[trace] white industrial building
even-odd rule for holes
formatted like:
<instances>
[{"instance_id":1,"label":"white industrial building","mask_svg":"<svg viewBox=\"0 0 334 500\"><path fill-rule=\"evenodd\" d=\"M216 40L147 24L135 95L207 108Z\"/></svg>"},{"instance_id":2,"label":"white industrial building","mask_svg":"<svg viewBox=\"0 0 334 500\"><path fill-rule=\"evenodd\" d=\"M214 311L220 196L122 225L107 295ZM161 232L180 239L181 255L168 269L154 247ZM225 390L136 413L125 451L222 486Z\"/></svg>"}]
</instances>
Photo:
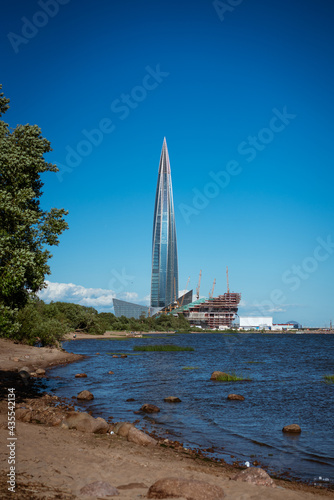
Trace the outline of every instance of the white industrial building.
<instances>
[{"instance_id":1,"label":"white industrial building","mask_svg":"<svg viewBox=\"0 0 334 500\"><path fill-rule=\"evenodd\" d=\"M260 330L264 329L267 330L272 329L273 323L273 318L271 317L239 317L240 323L240 329L247 330Z\"/></svg>"},{"instance_id":2,"label":"white industrial building","mask_svg":"<svg viewBox=\"0 0 334 500\"><path fill-rule=\"evenodd\" d=\"M292 323L287 323L285 324L273 324L272 329L275 330L285 331L289 330L296 329L296 325Z\"/></svg>"}]
</instances>

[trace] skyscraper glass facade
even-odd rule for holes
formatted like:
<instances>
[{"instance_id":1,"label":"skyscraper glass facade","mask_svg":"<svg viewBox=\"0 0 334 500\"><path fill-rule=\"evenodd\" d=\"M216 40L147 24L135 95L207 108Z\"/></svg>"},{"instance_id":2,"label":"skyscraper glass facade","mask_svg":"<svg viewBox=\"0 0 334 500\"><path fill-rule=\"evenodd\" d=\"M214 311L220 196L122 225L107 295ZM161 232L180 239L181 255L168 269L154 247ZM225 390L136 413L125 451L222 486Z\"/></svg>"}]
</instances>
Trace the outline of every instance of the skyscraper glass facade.
<instances>
[{"instance_id":1,"label":"skyscraper glass facade","mask_svg":"<svg viewBox=\"0 0 334 500\"><path fill-rule=\"evenodd\" d=\"M164 307L168 305L178 298L178 270L177 247L174 208L170 165L166 139L164 139L160 161L155 203L153 229L152 252L151 307Z\"/></svg>"}]
</instances>

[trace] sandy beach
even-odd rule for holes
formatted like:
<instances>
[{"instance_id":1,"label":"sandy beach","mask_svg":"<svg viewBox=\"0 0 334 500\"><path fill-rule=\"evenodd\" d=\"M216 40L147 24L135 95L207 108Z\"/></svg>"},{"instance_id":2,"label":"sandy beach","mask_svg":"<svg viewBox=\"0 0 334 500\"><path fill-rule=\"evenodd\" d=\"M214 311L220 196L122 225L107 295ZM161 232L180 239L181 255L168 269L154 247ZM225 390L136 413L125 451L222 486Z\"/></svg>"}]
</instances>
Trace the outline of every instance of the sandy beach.
<instances>
[{"instance_id":1,"label":"sandy beach","mask_svg":"<svg viewBox=\"0 0 334 500\"><path fill-rule=\"evenodd\" d=\"M120 499L146 498L149 487L159 479L171 477L202 481L221 488L225 494L224 498L232 500L271 499L286 500L334 498L334 492L302 484L275 479L275 488L250 484L242 481L230 480L241 470L232 466L196 458L190 451L170 443L159 441L156 446L147 447L136 444L114 433L97 434L64 428L58 420L72 410L70 400L59 406L60 401L48 395L37 394L34 388L34 378L27 382L17 373L23 366L34 372L39 368L49 369L58 364L78 361L82 358L59 349L40 348L27 346L0 339L1 388L0 419L1 452L0 471L0 498L10 498L7 488L9 450L7 446L9 431L7 427L8 388L15 388L17 406L54 414L58 417L46 424L27 422L17 420L15 434L16 455L15 462L16 483L15 492L16 498L25 499L47 498L52 499L101 498L96 496L83 496L80 490L87 485L96 481L104 481L118 489ZM98 338L94 336L78 334L76 338ZM107 338L114 334L109 332L101 338ZM187 497L173 497L183 499Z\"/></svg>"}]
</instances>

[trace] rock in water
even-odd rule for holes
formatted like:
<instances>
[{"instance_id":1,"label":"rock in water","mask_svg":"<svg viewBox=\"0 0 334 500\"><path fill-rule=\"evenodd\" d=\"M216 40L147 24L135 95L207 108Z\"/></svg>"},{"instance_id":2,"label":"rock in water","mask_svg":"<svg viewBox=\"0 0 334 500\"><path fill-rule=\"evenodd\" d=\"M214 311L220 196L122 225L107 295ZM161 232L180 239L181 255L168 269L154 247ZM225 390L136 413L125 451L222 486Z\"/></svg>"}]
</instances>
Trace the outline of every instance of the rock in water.
<instances>
[{"instance_id":1,"label":"rock in water","mask_svg":"<svg viewBox=\"0 0 334 500\"><path fill-rule=\"evenodd\" d=\"M96 481L89 484L80 489L80 494L83 496L88 496L98 498L105 498L109 496L115 496L119 495L119 491L108 482L100 481Z\"/></svg>"},{"instance_id":2,"label":"rock in water","mask_svg":"<svg viewBox=\"0 0 334 500\"><path fill-rule=\"evenodd\" d=\"M224 499L225 495L223 490L219 487L211 484L207 482L189 479L177 478L170 477L158 480L150 487L148 492L147 497L151 499L157 499L183 497L189 500L219 500Z\"/></svg>"},{"instance_id":3,"label":"rock in water","mask_svg":"<svg viewBox=\"0 0 334 500\"><path fill-rule=\"evenodd\" d=\"M218 380L216 379L220 376L227 376L227 373L219 371L214 371L211 376L210 379L213 380Z\"/></svg>"},{"instance_id":4,"label":"rock in water","mask_svg":"<svg viewBox=\"0 0 334 500\"><path fill-rule=\"evenodd\" d=\"M94 397L92 393L87 390L83 390L85 391L81 391L77 396L77 399L80 400L90 400L94 399Z\"/></svg>"},{"instance_id":5,"label":"rock in water","mask_svg":"<svg viewBox=\"0 0 334 500\"><path fill-rule=\"evenodd\" d=\"M163 401L172 403L181 402L181 400L177 397L173 396L170 396L163 399L165 400Z\"/></svg>"},{"instance_id":6,"label":"rock in water","mask_svg":"<svg viewBox=\"0 0 334 500\"><path fill-rule=\"evenodd\" d=\"M75 375L75 378L86 378L87 376L87 374L83 373L79 373Z\"/></svg>"},{"instance_id":7,"label":"rock in water","mask_svg":"<svg viewBox=\"0 0 334 500\"><path fill-rule=\"evenodd\" d=\"M283 426L282 432L291 433L301 433L301 429L299 425L297 424L291 424L284 427Z\"/></svg>"},{"instance_id":8,"label":"rock in water","mask_svg":"<svg viewBox=\"0 0 334 500\"><path fill-rule=\"evenodd\" d=\"M23 381L29 380L31 375L30 372L26 371L21 369L19 372L19 375Z\"/></svg>"},{"instance_id":9,"label":"rock in water","mask_svg":"<svg viewBox=\"0 0 334 500\"><path fill-rule=\"evenodd\" d=\"M260 468L250 467L236 474L232 479L234 480L238 480L250 483L256 485L272 487L276 487L275 483L267 473L267 472Z\"/></svg>"},{"instance_id":10,"label":"rock in water","mask_svg":"<svg viewBox=\"0 0 334 500\"><path fill-rule=\"evenodd\" d=\"M238 400L243 401L245 400L244 396L236 394L229 394L227 398L229 400Z\"/></svg>"},{"instance_id":11,"label":"rock in water","mask_svg":"<svg viewBox=\"0 0 334 500\"><path fill-rule=\"evenodd\" d=\"M40 368L39 367L36 371L36 374L40 376L41 376L45 375L46 371L44 369Z\"/></svg>"},{"instance_id":12,"label":"rock in water","mask_svg":"<svg viewBox=\"0 0 334 500\"><path fill-rule=\"evenodd\" d=\"M145 404L139 409L142 411L148 413L160 412L160 409L156 406L152 404Z\"/></svg>"}]
</instances>

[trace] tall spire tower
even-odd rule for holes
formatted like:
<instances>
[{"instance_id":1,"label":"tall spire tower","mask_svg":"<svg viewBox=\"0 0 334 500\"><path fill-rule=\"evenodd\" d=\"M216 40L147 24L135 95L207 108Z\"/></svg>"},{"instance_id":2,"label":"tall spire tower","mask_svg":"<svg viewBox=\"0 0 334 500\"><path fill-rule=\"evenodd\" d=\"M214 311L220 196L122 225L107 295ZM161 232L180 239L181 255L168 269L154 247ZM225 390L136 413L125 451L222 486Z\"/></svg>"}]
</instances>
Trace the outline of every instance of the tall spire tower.
<instances>
[{"instance_id":1,"label":"tall spire tower","mask_svg":"<svg viewBox=\"0 0 334 500\"><path fill-rule=\"evenodd\" d=\"M176 232L170 164L166 140L164 137L160 160L155 202L153 229L152 252L151 307L164 307L168 305L178 298L178 266Z\"/></svg>"}]
</instances>

